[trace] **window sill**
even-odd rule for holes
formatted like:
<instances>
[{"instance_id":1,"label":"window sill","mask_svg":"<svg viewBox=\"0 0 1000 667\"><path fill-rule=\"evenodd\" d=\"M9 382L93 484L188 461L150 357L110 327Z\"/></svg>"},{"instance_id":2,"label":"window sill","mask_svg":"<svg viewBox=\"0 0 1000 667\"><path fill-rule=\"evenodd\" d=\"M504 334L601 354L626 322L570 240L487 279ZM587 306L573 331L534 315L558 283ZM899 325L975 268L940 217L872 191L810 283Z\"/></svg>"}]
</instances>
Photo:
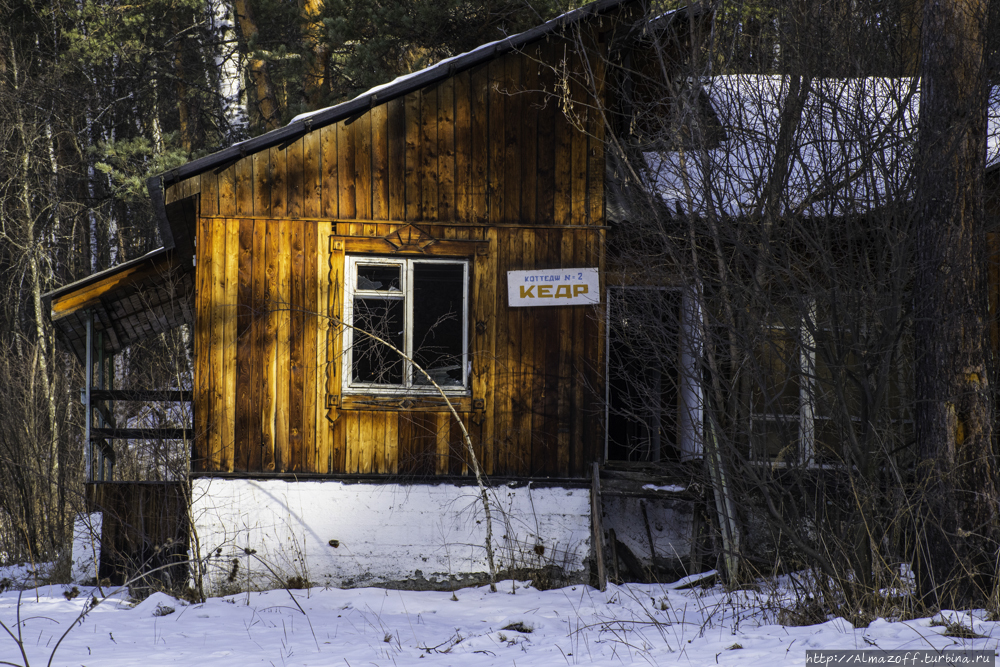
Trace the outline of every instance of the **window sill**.
<instances>
[{"instance_id":1,"label":"window sill","mask_svg":"<svg viewBox=\"0 0 1000 667\"><path fill-rule=\"evenodd\" d=\"M346 394L339 396L330 396L327 400L333 400L334 404L342 410L391 411L407 411L414 412L423 411L434 412L449 411L448 403L439 395L383 395L361 394ZM482 409L472 397L467 395L458 395L447 397L458 413L468 413Z\"/></svg>"}]
</instances>

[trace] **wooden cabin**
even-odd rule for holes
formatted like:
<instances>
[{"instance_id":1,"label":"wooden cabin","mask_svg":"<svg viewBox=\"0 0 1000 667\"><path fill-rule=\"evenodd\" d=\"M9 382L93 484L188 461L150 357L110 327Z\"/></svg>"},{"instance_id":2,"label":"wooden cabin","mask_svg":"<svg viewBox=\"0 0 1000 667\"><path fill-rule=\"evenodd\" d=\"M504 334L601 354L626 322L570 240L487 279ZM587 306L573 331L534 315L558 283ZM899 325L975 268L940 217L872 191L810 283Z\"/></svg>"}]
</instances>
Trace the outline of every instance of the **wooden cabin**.
<instances>
[{"instance_id":1,"label":"wooden cabin","mask_svg":"<svg viewBox=\"0 0 1000 667\"><path fill-rule=\"evenodd\" d=\"M88 475L93 485L114 484L114 448L132 437L191 438L191 516L209 578L220 591L235 581L239 566L261 571L247 550L311 581L447 586L483 578L482 518L469 498L473 467L462 437L467 430L483 474L508 483L494 497L507 519L495 538L502 568L557 571L570 579L586 578L594 558L596 468L607 446L604 424L606 179L605 138L609 64L634 29L647 23L640 2L601 0L540 26L380 86L349 102L298 117L283 127L150 179L150 193L160 214L164 249L48 294L56 331L88 367ZM146 398L194 401L190 431L154 432L102 423L101 401L126 400L103 384L105 359L134 341L182 324L190 325L195 359L191 392L149 393ZM690 501L648 491L666 504L672 520L657 523L657 539L673 539L690 523ZM683 10L656 19L664 29L687 31L693 14Z\"/></svg>"}]
</instances>

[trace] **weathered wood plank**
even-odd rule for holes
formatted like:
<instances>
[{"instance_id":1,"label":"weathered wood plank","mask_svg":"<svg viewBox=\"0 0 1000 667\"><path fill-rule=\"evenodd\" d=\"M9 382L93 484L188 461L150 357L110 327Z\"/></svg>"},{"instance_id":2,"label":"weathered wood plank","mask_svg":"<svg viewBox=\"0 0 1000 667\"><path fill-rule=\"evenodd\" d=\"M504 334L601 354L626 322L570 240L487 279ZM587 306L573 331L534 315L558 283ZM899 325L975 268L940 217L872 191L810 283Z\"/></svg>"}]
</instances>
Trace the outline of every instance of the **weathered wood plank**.
<instances>
[{"instance_id":1,"label":"weathered wood plank","mask_svg":"<svg viewBox=\"0 0 1000 667\"><path fill-rule=\"evenodd\" d=\"M336 418L331 425L332 434L333 450L331 468L331 473L345 473L348 471L347 466L347 432L349 421L349 417L345 414L337 414Z\"/></svg>"},{"instance_id":2,"label":"weathered wood plank","mask_svg":"<svg viewBox=\"0 0 1000 667\"><path fill-rule=\"evenodd\" d=\"M219 175L219 214L223 216L234 216L236 213L235 171L237 166L233 165L223 170Z\"/></svg>"},{"instance_id":3,"label":"weathered wood plank","mask_svg":"<svg viewBox=\"0 0 1000 667\"><path fill-rule=\"evenodd\" d=\"M390 413L382 412L372 412L372 456L372 472L383 474L386 472L386 416Z\"/></svg>"},{"instance_id":4,"label":"weathered wood plank","mask_svg":"<svg viewBox=\"0 0 1000 667\"><path fill-rule=\"evenodd\" d=\"M219 213L219 190L218 175L211 171L201 174L200 212L202 216L217 216Z\"/></svg>"},{"instance_id":5,"label":"weathered wood plank","mask_svg":"<svg viewBox=\"0 0 1000 667\"><path fill-rule=\"evenodd\" d=\"M339 206L341 218L348 219L356 217L356 206L355 131L351 131L343 121L337 124L339 187Z\"/></svg>"},{"instance_id":6,"label":"weathered wood plank","mask_svg":"<svg viewBox=\"0 0 1000 667\"><path fill-rule=\"evenodd\" d=\"M437 220L449 220L455 218L456 202L456 159L455 152L456 144L455 109L455 78L445 79L437 88L437 123L438 189Z\"/></svg>"},{"instance_id":7,"label":"weathered wood plank","mask_svg":"<svg viewBox=\"0 0 1000 667\"><path fill-rule=\"evenodd\" d=\"M557 409L558 418L557 457L560 476L568 476L570 472L571 457L570 452L572 419L571 388L573 377L572 371L573 317L571 307L560 307L559 312L559 348L558 371L559 383ZM574 249L573 231L564 229L561 233L560 246L561 266L566 267L573 267Z\"/></svg>"},{"instance_id":8,"label":"weathered wood plank","mask_svg":"<svg viewBox=\"0 0 1000 667\"><path fill-rule=\"evenodd\" d=\"M587 337L586 324L587 306L574 306L569 309L573 311L572 364L572 387L573 419L571 443L571 475L583 475L594 461L588 459L587 452L584 446L587 436L584 426L587 407L585 400L585 368L586 360L584 356L585 342ZM573 266L586 266L588 259L588 242L591 234L577 230L574 234L574 255Z\"/></svg>"},{"instance_id":9,"label":"weathered wood plank","mask_svg":"<svg viewBox=\"0 0 1000 667\"><path fill-rule=\"evenodd\" d=\"M505 116L507 120L504 130L505 143L503 149L504 173L504 220L508 222L519 222L521 218L521 192L522 180L526 175L521 173L522 136L524 117L522 113L521 72L521 62L524 58L519 54L510 53L504 56L505 71L503 88L504 94L502 101L505 106Z\"/></svg>"},{"instance_id":10,"label":"weathered wood plank","mask_svg":"<svg viewBox=\"0 0 1000 667\"><path fill-rule=\"evenodd\" d=\"M356 203L356 216L361 219L372 219L372 118L370 112L361 116L349 126L349 133L354 137L355 147L355 181Z\"/></svg>"},{"instance_id":11,"label":"weathered wood plank","mask_svg":"<svg viewBox=\"0 0 1000 667\"><path fill-rule=\"evenodd\" d=\"M507 308L507 315L507 362L509 366L510 400L509 406L511 439L508 455L508 465L512 474L526 475L530 457L526 440L530 440L530 434L523 430L525 422L530 423L530 397L525 389L525 377L528 373L528 367L525 363L525 355L530 355L530 349L525 345L527 336L531 330L531 314L528 308ZM525 254L525 245L530 245L531 230L523 229L512 229L510 234L509 265L513 270L525 269L531 266ZM534 261L534 250L530 259Z\"/></svg>"},{"instance_id":12,"label":"weathered wood plank","mask_svg":"<svg viewBox=\"0 0 1000 667\"><path fill-rule=\"evenodd\" d=\"M470 75L467 70L454 75L454 145L453 149L455 158L454 203L454 219L465 222L471 221L472 213L471 191L472 165L472 133ZM443 213L440 219L448 219Z\"/></svg>"},{"instance_id":13,"label":"weathered wood plank","mask_svg":"<svg viewBox=\"0 0 1000 667\"><path fill-rule=\"evenodd\" d=\"M226 315L223 337L223 367L224 385L223 390L224 402L221 471L230 472L234 471L235 453L235 431L237 384L238 318L239 258L239 223L235 220L216 221L225 228L225 242L222 250L226 262L224 304Z\"/></svg>"},{"instance_id":14,"label":"weathered wood plank","mask_svg":"<svg viewBox=\"0 0 1000 667\"><path fill-rule=\"evenodd\" d=\"M322 173L322 216L329 218L336 218L340 216L339 209L339 153L337 141L337 125L328 125L320 130L321 135Z\"/></svg>"},{"instance_id":15,"label":"weathered wood plank","mask_svg":"<svg viewBox=\"0 0 1000 667\"><path fill-rule=\"evenodd\" d=\"M226 259L224 255L226 235L226 226L216 221L210 225L211 237L211 251L213 256L211 264L211 332L210 343L211 406L210 410L213 418L209 428L213 469L219 469L223 456L222 424L226 416L224 412L223 353L226 312L224 308L226 272Z\"/></svg>"},{"instance_id":16,"label":"weathered wood plank","mask_svg":"<svg viewBox=\"0 0 1000 667\"><path fill-rule=\"evenodd\" d=\"M260 151L252 155L253 173L253 210L246 213L259 217L271 217L271 180L270 151Z\"/></svg>"},{"instance_id":17,"label":"weathered wood plank","mask_svg":"<svg viewBox=\"0 0 1000 667\"><path fill-rule=\"evenodd\" d=\"M344 256L343 243L330 238L330 282L329 307L331 334L328 339L329 358L327 396L341 396L342 386L343 328L340 323L343 316L344 274ZM343 420L336 408L331 408L327 413L327 419L333 422L333 435L332 472L342 472L346 470L345 447L346 442L344 433Z\"/></svg>"},{"instance_id":18,"label":"weathered wood plank","mask_svg":"<svg viewBox=\"0 0 1000 667\"><path fill-rule=\"evenodd\" d=\"M538 326L538 308L519 308L517 314L520 319L517 329L517 355L511 358L519 360L518 367L519 375L517 387L519 412L516 416L515 429L516 433L518 469L521 474L531 474L532 416L537 407L533 390L536 373L536 356L534 332ZM521 266L525 268L533 268L537 266L535 254L535 230L525 229L520 232L522 245L521 254Z\"/></svg>"},{"instance_id":19,"label":"weathered wood plank","mask_svg":"<svg viewBox=\"0 0 1000 667\"><path fill-rule=\"evenodd\" d=\"M318 324L318 275L317 268L318 223L314 221L307 221L303 223L304 243L304 280L305 284L304 297L303 368L304 373L302 426L304 454L303 470L318 472L314 466L319 443L316 434L316 415L318 376L319 369L317 340Z\"/></svg>"},{"instance_id":20,"label":"weathered wood plank","mask_svg":"<svg viewBox=\"0 0 1000 667\"><path fill-rule=\"evenodd\" d=\"M572 148L575 131L563 113L559 112L555 114L554 122L555 126L555 145L553 201L553 222L558 225L578 224L572 217Z\"/></svg>"},{"instance_id":21,"label":"weathered wood plank","mask_svg":"<svg viewBox=\"0 0 1000 667\"><path fill-rule=\"evenodd\" d=\"M371 218L378 220L389 220L389 142L388 109L387 105L380 105L372 108L370 113L372 142L371 155L371 185L372 199Z\"/></svg>"},{"instance_id":22,"label":"weathered wood plank","mask_svg":"<svg viewBox=\"0 0 1000 667\"><path fill-rule=\"evenodd\" d=\"M253 307L252 271L253 263L253 219L239 219L238 287L237 292L238 307L237 324L237 371L234 464L234 470L247 471L249 464L249 451L252 428L252 352L253 342L251 330Z\"/></svg>"},{"instance_id":23,"label":"weathered wood plank","mask_svg":"<svg viewBox=\"0 0 1000 667\"><path fill-rule=\"evenodd\" d=\"M248 470L259 471L264 469L263 457L265 448L270 445L263 440L264 430L264 394L266 390L264 364L265 358L264 353L267 343L267 311L266 240L266 220L255 220L253 229L252 268L251 362L251 408Z\"/></svg>"},{"instance_id":24,"label":"weathered wood plank","mask_svg":"<svg viewBox=\"0 0 1000 667\"><path fill-rule=\"evenodd\" d=\"M195 306L197 318L195 322L194 341L195 346L194 373L194 404L195 450L192 462L193 470L214 470L212 457L211 424L213 416L211 412L212 379L210 368L212 305L212 241L211 220L202 217L198 222L197 236L198 240L197 253Z\"/></svg>"},{"instance_id":25,"label":"weathered wood plank","mask_svg":"<svg viewBox=\"0 0 1000 667\"><path fill-rule=\"evenodd\" d=\"M540 66L538 80L541 108L536 110L537 122L537 142L536 146L537 164L535 176L536 186L536 222L546 224L552 224L554 214L556 143L556 114L559 113L557 101L554 96L555 90L555 73L552 65L544 64ZM555 47L550 41L541 45L541 51L544 63L555 63Z\"/></svg>"},{"instance_id":26,"label":"weathered wood plank","mask_svg":"<svg viewBox=\"0 0 1000 667\"><path fill-rule=\"evenodd\" d=\"M275 470L283 472L291 470L289 406L290 361L291 313L291 255L290 222L280 221L278 225L277 278L277 292L274 299L277 316L276 320L275 361L275 410L274 425L275 447Z\"/></svg>"},{"instance_id":27,"label":"weathered wood plank","mask_svg":"<svg viewBox=\"0 0 1000 667\"><path fill-rule=\"evenodd\" d=\"M387 220L403 220L406 215L406 184L405 180L406 158L406 114L403 98L397 98L386 103L387 125L386 133L388 166L387 167L387 185L388 207Z\"/></svg>"},{"instance_id":28,"label":"weathered wood plank","mask_svg":"<svg viewBox=\"0 0 1000 667\"><path fill-rule=\"evenodd\" d=\"M316 436L316 455L313 468L316 472L325 473L331 472L332 464L332 448L330 423L327 419L326 399L330 380L331 365L330 343L330 258L330 226L325 223L317 223L317 244L315 260L317 277L316 293L317 315L316 341L317 359L317 368L316 389L313 393L315 410L314 420Z\"/></svg>"},{"instance_id":29,"label":"weathered wood plank","mask_svg":"<svg viewBox=\"0 0 1000 667\"><path fill-rule=\"evenodd\" d=\"M513 430L514 426L511 415L516 358L511 356L513 343L511 339L517 334L512 327L513 313L507 298L507 290L497 285L497 297L496 370L493 389L496 450L496 468L493 474L506 475L511 473L511 450L513 446ZM512 247L516 230L503 228L498 235L498 268L497 275L506 277L507 271L519 268L512 263L518 257Z\"/></svg>"},{"instance_id":30,"label":"weathered wood plank","mask_svg":"<svg viewBox=\"0 0 1000 667\"><path fill-rule=\"evenodd\" d=\"M395 411L384 413L385 425L385 472L392 474L398 473L399 467L399 413Z\"/></svg>"},{"instance_id":31,"label":"weathered wood plank","mask_svg":"<svg viewBox=\"0 0 1000 667\"><path fill-rule=\"evenodd\" d=\"M287 157L286 151L277 146L269 149L270 156L271 190L271 214L276 220L286 217L288 209Z\"/></svg>"},{"instance_id":32,"label":"weathered wood plank","mask_svg":"<svg viewBox=\"0 0 1000 667\"><path fill-rule=\"evenodd\" d=\"M535 368L532 391L532 403L535 407L531 423L532 441L531 453L532 457L531 474L558 475L557 435L558 431L558 394L559 388L558 365L559 361L558 316L561 307L535 308L535 330L534 334ZM558 230L545 229L537 231L535 251L536 264L547 266L561 266L561 250Z\"/></svg>"},{"instance_id":33,"label":"weathered wood plank","mask_svg":"<svg viewBox=\"0 0 1000 667\"><path fill-rule=\"evenodd\" d=\"M303 196L302 217L315 218L322 214L323 206L322 153L321 134L319 130L315 130L306 134L302 139L303 147Z\"/></svg>"},{"instance_id":34,"label":"weathered wood plank","mask_svg":"<svg viewBox=\"0 0 1000 667\"><path fill-rule=\"evenodd\" d=\"M488 221L489 201L488 197L490 161L489 157L490 131L489 124L490 120L489 69L485 64L471 71L469 75L470 90L471 142L470 207L471 222L484 223Z\"/></svg>"},{"instance_id":35,"label":"weathered wood plank","mask_svg":"<svg viewBox=\"0 0 1000 667\"><path fill-rule=\"evenodd\" d=\"M263 390L262 421L262 470L267 471L274 471L276 467L275 447L276 405L277 385L276 381L277 351L276 339L280 305L278 301L279 279L280 226L284 223L280 221L268 221L264 223L264 306L266 310L264 314L265 329L263 335L263 346L260 384Z\"/></svg>"},{"instance_id":36,"label":"weathered wood plank","mask_svg":"<svg viewBox=\"0 0 1000 667\"><path fill-rule=\"evenodd\" d=\"M406 95L404 103L405 139L405 168L404 172L405 192L405 221L420 221L423 217L422 205L423 199L422 190L422 179L423 143L421 137L421 114L422 96L419 92Z\"/></svg>"},{"instance_id":37,"label":"weathered wood plank","mask_svg":"<svg viewBox=\"0 0 1000 667\"><path fill-rule=\"evenodd\" d=\"M521 164L520 168L521 192L520 218L524 223L533 224L537 221L536 197L538 162L537 157L538 109L540 104L538 69L539 50L537 44L519 58L522 79L521 84L522 92L518 96L520 105L519 117L523 119L521 126Z\"/></svg>"},{"instance_id":38,"label":"weathered wood plank","mask_svg":"<svg viewBox=\"0 0 1000 667\"><path fill-rule=\"evenodd\" d=\"M436 474L437 452L437 414L432 412L419 412L412 414L415 446L414 445L415 462L414 475L429 476Z\"/></svg>"},{"instance_id":39,"label":"weathered wood plank","mask_svg":"<svg viewBox=\"0 0 1000 667\"><path fill-rule=\"evenodd\" d=\"M487 151L488 160L487 211L488 223L497 224L505 221L504 191L505 143L505 96L501 90L505 84L504 59L495 59L488 64L488 107L489 111L488 126L489 137Z\"/></svg>"},{"instance_id":40,"label":"weathered wood plank","mask_svg":"<svg viewBox=\"0 0 1000 667\"><path fill-rule=\"evenodd\" d=\"M358 472L364 474L373 472L373 465L376 447L374 429L374 413L370 411L360 411L359 416L358 457L359 464L358 468Z\"/></svg>"},{"instance_id":41,"label":"weathered wood plank","mask_svg":"<svg viewBox=\"0 0 1000 667\"><path fill-rule=\"evenodd\" d=\"M304 169L304 140L300 138L288 146L285 150L287 165L286 179L287 195L287 218L301 218L304 214L305 195L304 180L305 176Z\"/></svg>"},{"instance_id":42,"label":"weathered wood plank","mask_svg":"<svg viewBox=\"0 0 1000 667\"><path fill-rule=\"evenodd\" d=\"M290 221L290 294L291 322L289 347L290 367L288 388L289 436L290 465L292 471L303 471L304 467L303 419L304 363L304 291L305 287L304 272L305 265L304 252L304 233L302 221Z\"/></svg>"},{"instance_id":43,"label":"weathered wood plank","mask_svg":"<svg viewBox=\"0 0 1000 667\"><path fill-rule=\"evenodd\" d=\"M496 385L495 376L497 320L496 316L497 300L497 288L504 288L497 269L498 241L496 228L485 231L489 242L487 254L475 256L473 279L475 283L473 306L473 340L470 344L473 364L472 391L474 399L482 399L484 407L482 415L483 423L479 448L476 453L487 474L493 474L494 464L494 397Z\"/></svg>"},{"instance_id":44,"label":"weathered wood plank","mask_svg":"<svg viewBox=\"0 0 1000 667\"><path fill-rule=\"evenodd\" d=\"M466 474L468 470L468 462L460 422L456 421L450 413L443 413L448 425L448 445L449 449L448 458L448 474L453 475L459 475ZM462 420L461 425L467 425L468 421L468 415L460 415Z\"/></svg>"},{"instance_id":45,"label":"weathered wood plank","mask_svg":"<svg viewBox=\"0 0 1000 667\"><path fill-rule=\"evenodd\" d=\"M450 444L450 416L448 413L440 412L438 413L432 413L434 418L435 446L435 474L440 475L444 475L449 473Z\"/></svg>"},{"instance_id":46,"label":"weathered wood plank","mask_svg":"<svg viewBox=\"0 0 1000 667\"><path fill-rule=\"evenodd\" d=\"M604 197L605 161L604 153L605 135L605 110L606 94L605 87L607 42L599 45L602 52L590 58L594 80L594 88L596 95L590 103L588 134L588 165L587 169L588 223L592 225L604 225L604 211L605 202Z\"/></svg>"},{"instance_id":47,"label":"weathered wood plank","mask_svg":"<svg viewBox=\"0 0 1000 667\"><path fill-rule=\"evenodd\" d=\"M238 161L235 165L235 197L236 215L248 216L254 214L254 176L253 172L254 162L253 157L249 156Z\"/></svg>"},{"instance_id":48,"label":"weathered wood plank","mask_svg":"<svg viewBox=\"0 0 1000 667\"><path fill-rule=\"evenodd\" d=\"M360 465L359 452L359 446L361 439L361 412L344 413L341 419L346 420L346 449L347 453L346 468L346 472L350 474L358 473Z\"/></svg>"},{"instance_id":49,"label":"weathered wood plank","mask_svg":"<svg viewBox=\"0 0 1000 667\"><path fill-rule=\"evenodd\" d=\"M423 91L421 100L420 141L422 154L420 165L421 191L421 207L424 220L438 220L438 196L439 188L438 177L438 100L435 88Z\"/></svg>"},{"instance_id":50,"label":"weathered wood plank","mask_svg":"<svg viewBox=\"0 0 1000 667\"><path fill-rule=\"evenodd\" d=\"M588 158L587 153L588 139L586 134L572 127L571 132L571 186L571 218L572 224L580 225L587 224L587 176ZM571 107L576 116L576 120L585 128L589 126L589 118L591 111L585 103L586 95L581 82L575 77L571 77L570 90L574 103Z\"/></svg>"},{"instance_id":51,"label":"weathered wood plank","mask_svg":"<svg viewBox=\"0 0 1000 667\"><path fill-rule=\"evenodd\" d=\"M414 413L404 412L398 412L397 430L398 436L398 448L397 471L401 474L413 474L416 471L414 453L415 449L414 438L414 430L413 417Z\"/></svg>"},{"instance_id":52,"label":"weathered wood plank","mask_svg":"<svg viewBox=\"0 0 1000 667\"><path fill-rule=\"evenodd\" d=\"M453 257L474 255L481 243L474 240L461 241L443 239L420 250L412 250L400 252L399 255L449 256ZM361 237L337 236L336 240L342 241L347 253L356 253L396 254L396 249L385 240L379 237ZM365 233L366 227L359 223L357 227L357 234Z\"/></svg>"}]
</instances>

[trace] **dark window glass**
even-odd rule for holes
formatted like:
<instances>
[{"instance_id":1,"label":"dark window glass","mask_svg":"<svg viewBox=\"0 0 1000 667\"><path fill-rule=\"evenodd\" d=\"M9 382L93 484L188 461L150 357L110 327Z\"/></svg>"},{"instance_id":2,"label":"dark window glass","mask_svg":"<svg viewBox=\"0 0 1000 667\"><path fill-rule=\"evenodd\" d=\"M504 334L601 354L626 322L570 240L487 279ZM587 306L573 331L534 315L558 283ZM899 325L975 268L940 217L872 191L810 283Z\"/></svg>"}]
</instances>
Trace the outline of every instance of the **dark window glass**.
<instances>
[{"instance_id":1,"label":"dark window glass","mask_svg":"<svg viewBox=\"0 0 1000 667\"><path fill-rule=\"evenodd\" d=\"M353 379L359 382L379 384L403 384L403 359L399 354L384 344L363 333L367 331L402 351L404 344L404 301L400 299L358 298L354 299L353 325L357 329L353 334Z\"/></svg>"},{"instance_id":2,"label":"dark window glass","mask_svg":"<svg viewBox=\"0 0 1000 667\"><path fill-rule=\"evenodd\" d=\"M413 353L414 361L428 371L429 375L441 386L461 386L463 378L462 366L463 336L464 265L458 264L423 263L418 262L413 264ZM414 368L413 382L417 385L429 385L428 379Z\"/></svg>"},{"instance_id":3,"label":"dark window glass","mask_svg":"<svg viewBox=\"0 0 1000 667\"><path fill-rule=\"evenodd\" d=\"M374 290L400 292L400 265L368 265L358 264L357 269L358 277L357 290Z\"/></svg>"}]
</instances>

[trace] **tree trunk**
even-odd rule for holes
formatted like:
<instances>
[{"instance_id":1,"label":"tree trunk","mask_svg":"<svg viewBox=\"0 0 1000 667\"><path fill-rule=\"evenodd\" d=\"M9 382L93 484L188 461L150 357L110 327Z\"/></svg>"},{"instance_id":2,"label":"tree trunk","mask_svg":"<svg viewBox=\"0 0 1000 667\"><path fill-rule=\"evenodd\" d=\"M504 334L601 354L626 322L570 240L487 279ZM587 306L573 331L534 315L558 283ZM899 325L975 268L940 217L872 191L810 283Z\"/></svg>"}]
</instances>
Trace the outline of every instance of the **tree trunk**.
<instances>
[{"instance_id":1,"label":"tree trunk","mask_svg":"<svg viewBox=\"0 0 1000 667\"><path fill-rule=\"evenodd\" d=\"M266 131L276 129L280 123L280 109L278 103L276 91L266 61L253 56L251 46L258 32L257 26L249 4L248 0L234 0L234 8L240 31L241 47L249 65L249 78L253 82L254 100L260 119L262 129Z\"/></svg>"},{"instance_id":2,"label":"tree trunk","mask_svg":"<svg viewBox=\"0 0 1000 667\"><path fill-rule=\"evenodd\" d=\"M916 567L921 598L926 606L960 608L992 594L998 538L996 469L992 448L991 398L986 371L986 271L981 249L985 247L982 198L986 127L986 83L983 69L987 0L926 0L922 34L921 89L916 181L916 273L914 283L915 366L915 428L920 461L921 522Z\"/></svg>"}]
</instances>

